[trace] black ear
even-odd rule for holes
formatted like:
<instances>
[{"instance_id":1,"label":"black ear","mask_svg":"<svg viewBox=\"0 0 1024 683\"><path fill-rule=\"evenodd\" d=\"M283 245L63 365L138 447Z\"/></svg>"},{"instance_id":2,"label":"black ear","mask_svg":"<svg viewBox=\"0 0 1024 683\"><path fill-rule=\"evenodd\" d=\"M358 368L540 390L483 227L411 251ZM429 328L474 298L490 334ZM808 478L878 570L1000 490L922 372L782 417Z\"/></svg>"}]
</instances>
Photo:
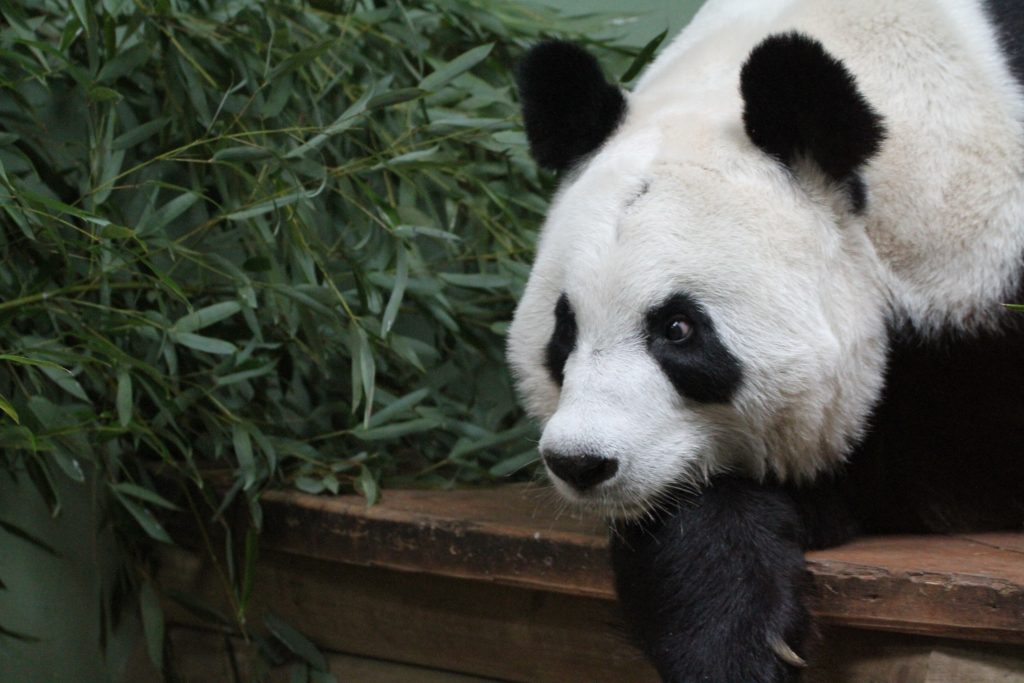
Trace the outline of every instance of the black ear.
<instances>
[{"instance_id":1,"label":"black ear","mask_svg":"<svg viewBox=\"0 0 1024 683\"><path fill-rule=\"evenodd\" d=\"M876 113L858 89L855 79L842 62L833 57L814 39L796 32L770 36L754 48L741 71L740 86L745 108L743 117L747 134L756 145L789 166L801 154L810 157L828 176L839 181L849 180L861 165L878 152L885 135L882 117Z\"/></svg>"},{"instance_id":2,"label":"black ear","mask_svg":"<svg viewBox=\"0 0 1024 683\"><path fill-rule=\"evenodd\" d=\"M553 41L540 44L531 49L519 65L517 72L517 84L525 121L526 132L532 155L540 166L554 170L564 170L583 157L597 149L611 134L624 116L626 105L622 90L606 81L595 58L578 46L565 42Z\"/></svg>"}]
</instances>

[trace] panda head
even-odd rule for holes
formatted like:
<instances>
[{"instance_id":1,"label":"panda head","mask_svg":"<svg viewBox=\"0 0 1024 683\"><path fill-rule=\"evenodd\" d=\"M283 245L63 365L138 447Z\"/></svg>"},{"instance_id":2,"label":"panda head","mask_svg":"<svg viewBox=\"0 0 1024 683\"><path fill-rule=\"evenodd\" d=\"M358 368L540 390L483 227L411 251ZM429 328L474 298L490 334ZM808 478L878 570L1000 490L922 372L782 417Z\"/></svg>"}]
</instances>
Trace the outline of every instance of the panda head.
<instances>
[{"instance_id":1,"label":"panda head","mask_svg":"<svg viewBox=\"0 0 1024 683\"><path fill-rule=\"evenodd\" d=\"M864 233L865 192L859 173L883 142L883 126L846 69L815 41L795 33L766 38L733 71L729 88L688 96L685 80L672 75L644 84L630 97L605 81L595 60L573 44L547 42L531 50L519 68L518 81L531 153L541 165L564 173L543 228L533 270L509 332L509 359L528 410L544 424L539 448L551 479L566 498L617 515L641 514L678 490L700 485L713 473L730 470L797 480L809 478L841 459L862 428L881 387L886 345L885 298L873 252Z\"/></svg>"}]
</instances>

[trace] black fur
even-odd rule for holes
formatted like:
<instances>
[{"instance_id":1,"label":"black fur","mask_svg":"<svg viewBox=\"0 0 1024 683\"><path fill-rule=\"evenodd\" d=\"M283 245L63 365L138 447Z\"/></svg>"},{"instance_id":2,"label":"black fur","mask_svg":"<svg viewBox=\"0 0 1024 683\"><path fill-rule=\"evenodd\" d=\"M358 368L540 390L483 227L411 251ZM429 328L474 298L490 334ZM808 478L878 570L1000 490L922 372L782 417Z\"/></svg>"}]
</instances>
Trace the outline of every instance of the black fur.
<instances>
[{"instance_id":1,"label":"black fur","mask_svg":"<svg viewBox=\"0 0 1024 683\"><path fill-rule=\"evenodd\" d=\"M780 485L724 477L651 522L620 524L613 529L612 556L617 588L628 623L638 635L646 652L667 682L796 681L797 670L783 663L764 645L764 633L778 633L795 652L804 657L812 627L804 606L801 548L829 548L862 533L917 533L1024 528L1024 362L1024 314L1007 313L1002 330L925 342L913 329L892 329L886 389L871 421L871 429L843 469L807 485ZM1024 291L1012 300L1024 301Z\"/></svg>"},{"instance_id":2,"label":"black fur","mask_svg":"<svg viewBox=\"0 0 1024 683\"><path fill-rule=\"evenodd\" d=\"M628 622L639 636L646 652L666 681L794 681L798 675L760 642L774 628L797 654L804 656L811 627L803 602L804 585L797 573L799 549L836 546L861 533L915 533L1024 528L1024 362L1024 314L1007 313L1002 329L926 342L912 329L892 329L885 392L871 420L870 430L842 470L809 484L784 486L723 477L654 522L618 525L612 547L617 586ZM1024 291L1010 299L1024 301Z\"/></svg>"},{"instance_id":3,"label":"black fur","mask_svg":"<svg viewBox=\"0 0 1024 683\"><path fill-rule=\"evenodd\" d=\"M804 520L806 547L821 548L837 545L860 533L942 533L999 529L1024 529L1024 460L1021 456L1024 427L1024 328L1009 314L1004 330L925 342L912 329L893 329L886 387L870 421L870 431L849 458L845 468L808 486L789 487Z\"/></svg>"},{"instance_id":4,"label":"black fur","mask_svg":"<svg viewBox=\"0 0 1024 683\"><path fill-rule=\"evenodd\" d=\"M628 624L633 628L647 654L665 681L672 683L779 683L796 680L798 669L780 659L770 644L777 639L802 657L811 622L801 599L808 585L800 539L800 522L791 498L780 488L733 477L719 477L696 497L680 501L677 506L652 520L619 524L613 529L611 545L617 592Z\"/></svg>"},{"instance_id":5,"label":"black fur","mask_svg":"<svg viewBox=\"0 0 1024 683\"><path fill-rule=\"evenodd\" d=\"M885 393L874 414L871 431L851 457L841 482L844 498L865 532L949 532L986 529L1024 529L1024 362L1024 330L1010 312L1005 330L925 342L910 329L893 330Z\"/></svg>"},{"instance_id":6,"label":"black fur","mask_svg":"<svg viewBox=\"0 0 1024 683\"><path fill-rule=\"evenodd\" d=\"M647 343L649 350L680 395L704 403L725 403L731 398L742 382L743 374L741 363L729 350L716 332L713 323L703 307L686 294L676 294L647 313L645 322ZM675 343L666 339L664 332L667 325L676 316L684 316L692 323L691 337L683 343Z\"/></svg>"},{"instance_id":7,"label":"black fur","mask_svg":"<svg viewBox=\"0 0 1024 683\"><path fill-rule=\"evenodd\" d=\"M867 190L866 185L861 175L857 173L851 174L846 183L846 191L850 200L851 208L855 213L862 213L865 209L867 205Z\"/></svg>"},{"instance_id":8,"label":"black fur","mask_svg":"<svg viewBox=\"0 0 1024 683\"><path fill-rule=\"evenodd\" d=\"M526 132L532 155L540 166L554 170L565 170L597 149L612 133L625 115L626 103L623 93L618 87L606 81L595 58L580 47L568 42L553 41L540 44L531 49L519 65L516 79L523 111Z\"/></svg>"},{"instance_id":9,"label":"black fur","mask_svg":"<svg viewBox=\"0 0 1024 683\"><path fill-rule=\"evenodd\" d=\"M797 672L770 647L773 636L804 656L811 625L803 601L807 583L801 547L830 547L861 533L957 531L1024 527L1024 323L1008 314L1003 330L927 343L913 330L893 330L885 390L864 438L841 470L800 487L720 476L706 489L643 521L615 523L612 536L612 558L621 605L646 652L667 682L781 682L796 680ZM759 148L789 166L806 156L849 192L853 210L863 210L867 194L859 170L879 150L885 135L883 120L865 100L848 70L811 38L794 33L769 37L753 50L740 75L746 133ZM519 79L532 153L542 165L563 170L595 150L618 124L626 108L620 92L606 83L590 55L561 42L536 47L520 69ZM689 296L678 295L649 311L645 320L647 346L681 395L701 402L728 402L743 380L743 368L718 336L705 310ZM1006 0L985 0L1011 67L1020 80L1024 71L1024 5ZM545 349L545 365L555 382L563 383L565 362L576 346L577 326L569 301L563 294L555 308L555 329ZM693 336L683 344L668 341L663 331L674 315L684 315L692 322Z\"/></svg>"},{"instance_id":10,"label":"black fur","mask_svg":"<svg viewBox=\"0 0 1024 683\"><path fill-rule=\"evenodd\" d=\"M1017 0L986 0L985 5L989 18L997 30L1003 51L1011 70L1018 81L1024 83L1024 26L1024 4Z\"/></svg>"},{"instance_id":11,"label":"black fur","mask_svg":"<svg viewBox=\"0 0 1024 683\"><path fill-rule=\"evenodd\" d=\"M885 134L882 117L873 109L860 92L854 78L841 62L827 53L819 42L796 32L768 37L753 49L742 69L740 87L745 106L743 117L747 134L758 147L789 166L802 156L808 157L835 181L845 181L879 150Z\"/></svg>"},{"instance_id":12,"label":"black fur","mask_svg":"<svg viewBox=\"0 0 1024 683\"><path fill-rule=\"evenodd\" d=\"M555 326L551 337L545 349L545 367L552 379L560 386L564 383L564 367L569 356L576 347L577 327L574 313L566 295L562 294L558 300L554 311L555 319Z\"/></svg>"},{"instance_id":13,"label":"black fur","mask_svg":"<svg viewBox=\"0 0 1024 683\"><path fill-rule=\"evenodd\" d=\"M825 475L821 475L812 483L798 484L790 484L786 487L792 498L801 519L803 535L801 543L805 549L819 549L833 547L846 542L863 532L863 525L855 516L847 498L847 478L841 474L831 473ZM874 498L874 493L867 494Z\"/></svg>"}]
</instances>

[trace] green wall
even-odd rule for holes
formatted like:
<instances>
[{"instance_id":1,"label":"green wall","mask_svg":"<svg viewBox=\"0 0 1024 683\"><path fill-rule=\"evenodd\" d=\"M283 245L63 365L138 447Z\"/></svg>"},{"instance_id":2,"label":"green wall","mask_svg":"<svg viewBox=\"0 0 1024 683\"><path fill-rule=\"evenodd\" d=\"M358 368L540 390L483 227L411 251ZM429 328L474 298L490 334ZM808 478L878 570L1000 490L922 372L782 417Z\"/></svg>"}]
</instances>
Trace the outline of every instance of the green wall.
<instances>
[{"instance_id":1,"label":"green wall","mask_svg":"<svg viewBox=\"0 0 1024 683\"><path fill-rule=\"evenodd\" d=\"M115 550L108 534L97 533L97 516L93 508L90 484L76 484L58 474L63 509L59 517L53 518L30 483L10 479L0 473L0 519L18 526L58 550L61 556L55 557L0 530L0 577L7 586L7 591L0 591L0 625L39 638L39 642L26 642L0 637L0 683L88 683L114 680L127 661L139 626L131 613L111 639L105 653L100 645L100 587L102 579L109 582Z\"/></svg>"}]
</instances>

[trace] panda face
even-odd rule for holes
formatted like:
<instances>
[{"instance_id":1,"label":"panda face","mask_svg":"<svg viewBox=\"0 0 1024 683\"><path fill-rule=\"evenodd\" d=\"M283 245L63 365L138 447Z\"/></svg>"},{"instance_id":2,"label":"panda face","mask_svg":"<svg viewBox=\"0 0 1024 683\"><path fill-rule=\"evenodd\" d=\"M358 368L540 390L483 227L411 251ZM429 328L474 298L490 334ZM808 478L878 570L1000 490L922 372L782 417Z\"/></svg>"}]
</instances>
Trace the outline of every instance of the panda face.
<instances>
[{"instance_id":1,"label":"panda face","mask_svg":"<svg viewBox=\"0 0 1024 683\"><path fill-rule=\"evenodd\" d=\"M554 485L566 498L621 515L641 514L678 490L702 485L711 475L728 469L786 480L809 479L842 459L864 424L883 383L888 295L864 223L867 194L859 170L880 150L886 129L844 65L815 40L796 32L769 36L752 49L742 66L728 62L732 49L716 53L725 61L706 68L713 78L655 77L628 99L604 79L594 58L566 43L545 43L529 52L517 75L531 150L539 163L567 174L549 212L530 279L509 332L509 358L528 410L544 424L540 450Z\"/></svg>"},{"instance_id":2,"label":"panda face","mask_svg":"<svg viewBox=\"0 0 1024 683\"><path fill-rule=\"evenodd\" d=\"M873 255L856 220L834 206L844 202L826 183L797 184L790 172L754 148L740 133L725 137L690 119L685 140L660 126L629 127L629 122L563 187L552 205L528 285L509 332L509 357L527 407L544 425L540 448L555 487L569 500L598 506L610 514L639 514L678 489L700 485L709 475L728 469L796 478L809 476L841 458L879 391L885 346L884 313L869 263Z\"/></svg>"}]
</instances>

